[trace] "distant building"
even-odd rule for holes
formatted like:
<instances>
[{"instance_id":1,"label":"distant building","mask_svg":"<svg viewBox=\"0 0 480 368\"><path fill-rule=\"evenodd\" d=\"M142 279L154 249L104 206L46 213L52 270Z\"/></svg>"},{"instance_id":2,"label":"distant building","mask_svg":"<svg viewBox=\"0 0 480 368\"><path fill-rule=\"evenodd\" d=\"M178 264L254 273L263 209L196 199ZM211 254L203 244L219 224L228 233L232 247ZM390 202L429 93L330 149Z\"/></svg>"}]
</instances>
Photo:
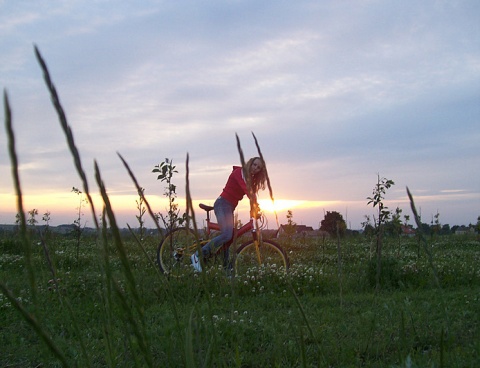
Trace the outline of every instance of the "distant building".
<instances>
[{"instance_id":1,"label":"distant building","mask_svg":"<svg viewBox=\"0 0 480 368\"><path fill-rule=\"evenodd\" d=\"M455 235L460 235L473 234L475 233L475 229L473 227L469 227L462 225L463 226L459 226L455 231Z\"/></svg>"},{"instance_id":2,"label":"distant building","mask_svg":"<svg viewBox=\"0 0 480 368\"><path fill-rule=\"evenodd\" d=\"M304 225L295 225L295 236L307 236L311 237L320 235L318 233L318 232L313 229L313 227ZM280 225L280 227L278 231L277 237L286 236L287 236L288 232L288 225Z\"/></svg>"},{"instance_id":3,"label":"distant building","mask_svg":"<svg viewBox=\"0 0 480 368\"><path fill-rule=\"evenodd\" d=\"M410 225L402 225L402 235L405 236L409 237L413 237L416 233L412 226Z\"/></svg>"}]
</instances>

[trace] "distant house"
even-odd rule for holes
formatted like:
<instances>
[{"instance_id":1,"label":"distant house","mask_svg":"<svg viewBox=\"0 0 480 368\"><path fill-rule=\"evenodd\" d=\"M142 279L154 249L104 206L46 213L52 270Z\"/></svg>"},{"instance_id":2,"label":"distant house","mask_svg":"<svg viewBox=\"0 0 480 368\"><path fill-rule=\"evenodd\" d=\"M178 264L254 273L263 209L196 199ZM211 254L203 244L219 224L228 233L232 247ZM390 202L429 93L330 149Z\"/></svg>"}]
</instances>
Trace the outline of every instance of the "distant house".
<instances>
[{"instance_id":1,"label":"distant house","mask_svg":"<svg viewBox=\"0 0 480 368\"><path fill-rule=\"evenodd\" d=\"M411 225L402 225L402 234L403 236L412 237L414 236L416 232L415 231L412 227Z\"/></svg>"},{"instance_id":2,"label":"distant house","mask_svg":"<svg viewBox=\"0 0 480 368\"><path fill-rule=\"evenodd\" d=\"M461 235L472 234L476 231L475 230L473 227L469 227L462 225L463 226L459 226L455 231L455 235Z\"/></svg>"},{"instance_id":3,"label":"distant house","mask_svg":"<svg viewBox=\"0 0 480 368\"><path fill-rule=\"evenodd\" d=\"M311 226L301 225L296 225L295 227L296 233L295 231L295 236L314 236L318 235L316 231ZM280 227L278 231L277 237L286 236L288 233L288 225L280 225Z\"/></svg>"}]
</instances>

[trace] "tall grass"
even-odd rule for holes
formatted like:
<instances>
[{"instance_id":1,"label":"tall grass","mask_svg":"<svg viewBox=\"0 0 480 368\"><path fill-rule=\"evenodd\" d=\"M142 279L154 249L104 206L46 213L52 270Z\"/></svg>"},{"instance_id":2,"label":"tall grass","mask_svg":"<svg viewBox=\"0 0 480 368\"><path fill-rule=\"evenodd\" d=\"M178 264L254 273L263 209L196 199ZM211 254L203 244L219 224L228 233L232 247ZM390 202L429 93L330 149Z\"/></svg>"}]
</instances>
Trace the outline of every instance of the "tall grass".
<instances>
[{"instance_id":1,"label":"tall grass","mask_svg":"<svg viewBox=\"0 0 480 368\"><path fill-rule=\"evenodd\" d=\"M13 132L11 111L7 94L4 90L5 123L7 134L9 151L12 169L12 173L17 199L17 207L20 218L20 239L24 251L26 266L28 272L30 284L30 293L33 300L33 307L35 308L37 299L36 284L34 269L32 262L32 257L31 242L27 232L26 225L25 212L23 208L23 200L18 169L18 161L15 146L15 137ZM0 288L5 295L16 309L31 326L45 343L52 353L56 356L63 366L68 366L68 363L62 352L58 349L53 340L37 320L18 300L8 288L6 284L2 281L0 284Z\"/></svg>"},{"instance_id":2,"label":"tall grass","mask_svg":"<svg viewBox=\"0 0 480 368\"><path fill-rule=\"evenodd\" d=\"M36 301L36 290L34 270L31 263L31 243L27 232L25 212L23 206L23 197L20 182L18 158L16 153L15 138L12 122L12 116L8 96L6 91L4 91L5 126L8 140L8 148L11 164L13 182L17 200L17 206L20 222L20 230L21 244L24 248L25 260L29 278L31 291L33 300Z\"/></svg>"}]
</instances>

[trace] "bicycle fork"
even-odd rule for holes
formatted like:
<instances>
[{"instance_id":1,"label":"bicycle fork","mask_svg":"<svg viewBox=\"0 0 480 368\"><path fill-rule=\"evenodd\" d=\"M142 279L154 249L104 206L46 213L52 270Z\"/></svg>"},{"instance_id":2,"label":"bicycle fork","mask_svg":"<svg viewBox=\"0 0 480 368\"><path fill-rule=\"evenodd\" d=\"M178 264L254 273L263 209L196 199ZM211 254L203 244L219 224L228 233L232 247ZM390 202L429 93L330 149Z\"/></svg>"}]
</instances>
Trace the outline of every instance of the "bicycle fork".
<instances>
[{"instance_id":1,"label":"bicycle fork","mask_svg":"<svg viewBox=\"0 0 480 368\"><path fill-rule=\"evenodd\" d=\"M259 267L262 263L262 261L260 251L260 244L259 237L255 228L254 230L253 228L252 232L254 245L258 263Z\"/></svg>"}]
</instances>

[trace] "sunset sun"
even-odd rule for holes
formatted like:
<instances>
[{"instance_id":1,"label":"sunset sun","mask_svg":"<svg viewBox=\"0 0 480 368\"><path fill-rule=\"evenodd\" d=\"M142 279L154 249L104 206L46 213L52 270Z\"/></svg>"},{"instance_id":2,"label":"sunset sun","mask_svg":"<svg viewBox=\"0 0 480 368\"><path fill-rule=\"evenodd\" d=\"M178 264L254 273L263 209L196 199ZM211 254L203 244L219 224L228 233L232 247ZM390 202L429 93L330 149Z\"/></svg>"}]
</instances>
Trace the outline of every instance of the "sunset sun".
<instances>
[{"instance_id":1,"label":"sunset sun","mask_svg":"<svg viewBox=\"0 0 480 368\"><path fill-rule=\"evenodd\" d=\"M260 199L259 202L260 207L262 211L267 212L273 212L277 211L277 212L295 208L303 204L306 201L298 200L276 200L273 202L269 199Z\"/></svg>"}]
</instances>

